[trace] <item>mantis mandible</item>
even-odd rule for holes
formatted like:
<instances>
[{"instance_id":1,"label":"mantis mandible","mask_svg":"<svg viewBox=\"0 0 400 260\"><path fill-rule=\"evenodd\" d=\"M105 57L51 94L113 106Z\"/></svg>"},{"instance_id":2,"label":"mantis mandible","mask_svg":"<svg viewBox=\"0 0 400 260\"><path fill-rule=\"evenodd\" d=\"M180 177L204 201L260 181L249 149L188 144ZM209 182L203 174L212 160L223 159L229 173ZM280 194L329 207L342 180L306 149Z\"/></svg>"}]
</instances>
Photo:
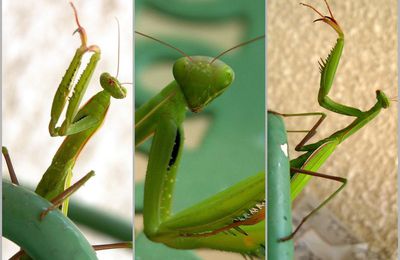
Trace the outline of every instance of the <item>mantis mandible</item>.
<instances>
[{"instance_id":1,"label":"mantis mandible","mask_svg":"<svg viewBox=\"0 0 400 260\"><path fill-rule=\"evenodd\" d=\"M175 80L166 87L157 95L138 109L135 114L135 144L139 145L154 134L150 151L145 184L144 199L144 231L148 238L156 242L161 242L171 247L184 249L205 247L229 251L233 251L251 255L262 255L264 250L263 246L264 236L264 215L265 205L264 174L260 173L233 186L203 201L176 214L172 214L171 209L173 189L175 182L177 169L181 158L183 145L183 132L182 123L186 115L186 107L194 112L199 112L214 99L223 93L233 81L234 75L233 70L217 58L221 57L189 56L184 53L185 57L179 59L174 63L173 72ZM234 47L232 49L262 38L261 36ZM154 39L137 31L138 34ZM229 231L232 235L225 235Z\"/></svg>"}]
</instances>

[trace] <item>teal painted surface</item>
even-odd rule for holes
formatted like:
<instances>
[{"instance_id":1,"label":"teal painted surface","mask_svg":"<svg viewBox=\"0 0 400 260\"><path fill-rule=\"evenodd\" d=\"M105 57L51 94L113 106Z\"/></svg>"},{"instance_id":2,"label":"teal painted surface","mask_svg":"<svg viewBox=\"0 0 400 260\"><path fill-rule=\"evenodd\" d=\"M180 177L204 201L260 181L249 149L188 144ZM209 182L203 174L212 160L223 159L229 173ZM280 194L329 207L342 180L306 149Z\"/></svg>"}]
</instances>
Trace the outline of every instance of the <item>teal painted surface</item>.
<instances>
[{"instance_id":1,"label":"teal painted surface","mask_svg":"<svg viewBox=\"0 0 400 260\"><path fill-rule=\"evenodd\" d=\"M288 155L288 145L286 131L284 123L281 117L275 114L268 113L268 128L267 139L268 143L267 174L268 179L267 204L268 237L267 248L268 259L291 260L294 256L294 250L293 239L283 242L279 242L278 240L291 234L292 230L291 200L290 193L290 165Z\"/></svg>"},{"instance_id":2,"label":"teal painted surface","mask_svg":"<svg viewBox=\"0 0 400 260\"><path fill-rule=\"evenodd\" d=\"M17 186L7 181L3 180L2 185L2 201L3 205L2 210L3 218L2 222L3 230L3 236L14 242L20 246L31 256L35 259L51 260L56 259L64 259L68 260L72 259L81 260L97 259L96 254L92 247L76 226L58 210L53 210L47 215L43 221L40 221L39 216L41 212L52 205L51 203L31 191L20 186Z\"/></svg>"}]
</instances>

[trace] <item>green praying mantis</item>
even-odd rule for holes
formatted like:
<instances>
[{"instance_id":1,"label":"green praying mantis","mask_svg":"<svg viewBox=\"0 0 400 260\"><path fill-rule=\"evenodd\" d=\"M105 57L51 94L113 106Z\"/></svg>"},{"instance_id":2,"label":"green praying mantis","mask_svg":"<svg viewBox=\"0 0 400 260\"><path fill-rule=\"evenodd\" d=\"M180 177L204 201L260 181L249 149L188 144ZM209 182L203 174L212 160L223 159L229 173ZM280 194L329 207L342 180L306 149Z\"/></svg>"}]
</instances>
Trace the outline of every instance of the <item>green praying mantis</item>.
<instances>
[{"instance_id":1,"label":"green praying mantis","mask_svg":"<svg viewBox=\"0 0 400 260\"><path fill-rule=\"evenodd\" d=\"M250 255L261 255L264 247L265 206L263 200L264 194L264 174L258 174L235 185L191 207L176 214L171 214L171 200L179 161L183 144L182 124L185 114L184 107L188 107L196 113L221 93L232 80L232 71L225 63L219 63L217 67L212 67L215 59L202 57L190 57L186 55L174 64L173 72L175 80L147 103L138 109L135 116L136 145L154 134L146 177L144 204L144 231L151 240L163 243L171 247L184 249L204 247L237 252ZM335 196L347 184L345 179L316 172L330 156L338 145L360 129L378 115L381 109L389 107L390 101L382 91L376 91L376 104L366 111L337 103L328 97L343 49L344 37L343 32L327 4L330 16L324 16L313 7L307 4L302 4L317 12L321 17L316 20L326 23L336 31L339 37L328 58L320 63L321 81L318 99L321 106L335 113L355 117L354 121L342 129L315 143L306 145L326 116L324 113L275 114L279 116L321 116L318 121L295 149L304 153L291 161L290 200L296 198L313 175L341 182L341 186L315 209L307 215L293 233L279 234L274 237L269 237L271 244L284 244L293 237L305 221ZM209 84L213 77L218 79L217 83L224 82L224 84ZM203 66L210 70L208 77L201 68ZM206 89L211 85L216 89ZM268 165L275 163L271 161Z\"/></svg>"},{"instance_id":2,"label":"green praying mantis","mask_svg":"<svg viewBox=\"0 0 400 260\"><path fill-rule=\"evenodd\" d=\"M72 169L79 154L84 146L101 125L106 115L108 109L110 105L111 97L118 99L126 98L126 89L120 84L116 78L107 73L103 73L100 77L100 84L104 90L94 95L82 108L78 108L85 93L92 76L95 68L100 58L100 48L95 45L88 46L86 32L79 22L77 12L73 4L71 4L73 8L78 29L76 31L80 34L81 45L76 51L71 63L64 76L56 92L52 106L49 127L50 136L67 136L54 157L51 164L43 176L35 191L35 192L47 199L51 199L63 191L70 186L72 175ZM71 85L81 63L82 56L88 52L93 52L89 62L79 79L70 98ZM60 127L55 127L67 102L69 97L67 110L65 119ZM66 214L67 202L64 202L63 210Z\"/></svg>"},{"instance_id":3,"label":"green praying mantis","mask_svg":"<svg viewBox=\"0 0 400 260\"><path fill-rule=\"evenodd\" d=\"M323 113L276 114L282 116L320 116L320 118L314 126L308 132L301 142L296 146L295 150L302 153L300 156L290 161L291 170L290 191L290 197L286 197L288 201L293 201L305 187L312 176L322 177L332 180L338 181L342 183L339 188L306 216L302 220L293 233L285 226L281 226L279 231L275 226L268 224L273 229L269 229L268 244L268 255L273 259L283 252L287 252L289 249L281 246L290 241L305 221L328 202L343 189L346 183L346 178L330 176L316 172L326 161L341 143L376 117L382 109L388 108L390 104L390 99L380 90L376 90L376 103L370 108L365 111L338 103L329 98L328 95L332 85L342 52L344 43L344 34L336 19L334 17L326 0L325 3L330 14L325 16L309 4L301 4L312 9L321 17L314 22L322 21L332 27L338 35L337 41L327 58L319 63L321 72L320 89L318 95L318 101L321 106L335 113L356 118L350 124L320 140L310 144L306 144L316 132L316 130L327 116ZM270 218L274 213L268 211L268 221L274 222ZM275 249L281 247L282 252ZM271 199L278 198L276 195ZM292 255L286 259L291 259ZM286 216L290 215L287 211Z\"/></svg>"},{"instance_id":4,"label":"green praying mantis","mask_svg":"<svg viewBox=\"0 0 400 260\"><path fill-rule=\"evenodd\" d=\"M29 182L36 185L50 164L64 138L51 138L44 134L47 130L49 123L48 119L54 95L63 75L70 64L73 54L78 46L79 34L71 35L76 28L72 13L67 0L60 5L54 5L48 0L39 5L32 1L27 2L27 6L36 6L27 13L24 7L12 2L7 5L6 24L4 38L5 59L9 62L5 65L5 75L3 83L3 121L6 128L3 135L3 140L11 152L18 168L22 182ZM121 143L133 137L129 130L132 113L130 91L126 99L114 102L109 108L104 127L93 136L81 152L74 167L76 173L86 173L93 168L95 162L96 177L91 180L92 185L85 186L86 194L79 192L76 197L96 207L114 211L131 218L132 212L131 199L120 192L120 187L128 194L132 194L132 183L120 179L132 177L131 170L133 165L128 161L120 161L120 156L131 154L131 146L120 146ZM121 1L109 7L105 1L86 1L79 4L80 19L89 35L89 43L97 43L101 48L101 58L92 77L92 86L87 89L82 105L91 97L101 90L98 80L101 72L108 71L114 75L117 61L117 32L113 14L117 14L121 24L121 35L130 33L132 14L132 3ZM128 79L132 74L132 39L121 40L121 51L125 52L125 56L120 57L119 78ZM86 66L92 53L87 52L83 58L78 77ZM102 19L87 19L93 9L98 9ZM122 178L109 178L109 173L117 173ZM39 67L46 71L54 71L54 73L37 73ZM23 56L25 60L22 66L15 66ZM117 151L110 158L108 148ZM68 56L71 55L70 59L60 59L62 53ZM104 203L111 198L115 198L116 203ZM21 112L24 107L31 113ZM27 33L12 34L21 30ZM17 14L25 14L23 19ZM107 193L98 191L108 189ZM42 16L45 11L49 16ZM129 113L118 113L122 110Z\"/></svg>"},{"instance_id":5,"label":"green praying mantis","mask_svg":"<svg viewBox=\"0 0 400 260\"><path fill-rule=\"evenodd\" d=\"M94 175L93 170L76 184L70 187L72 175L72 170L80 153L89 140L102 124L109 108L112 97L118 99L125 98L127 90L120 84L116 78L107 73L103 73L100 77L100 83L104 90L94 95L85 105L79 107L100 57L100 48L95 45L87 46L87 36L84 28L80 24L75 6L71 3L78 28L75 32L79 34L81 41L81 45L76 51L71 63L68 68L57 90L53 101L49 126L49 131L51 136L65 136L65 138L37 187L35 192L42 197L53 202L53 206L42 212L39 218L46 222L46 215L49 211L59 207L62 203L62 211L66 216L68 207L68 197L87 181L90 177ZM77 75L84 54L93 52L89 62L77 81L76 85L74 85L74 79ZM131 243L125 243L112 247L103 245L99 247L95 246L99 250L108 248L131 247ZM68 105L65 115L65 119L60 127L56 125L68 101ZM8 166L11 166L7 151L4 147L3 152ZM14 173L13 167L9 167L10 173ZM15 183L16 178L15 174L11 174ZM54 220L53 216L48 221ZM26 244L33 244L31 241Z\"/></svg>"},{"instance_id":6,"label":"green praying mantis","mask_svg":"<svg viewBox=\"0 0 400 260\"><path fill-rule=\"evenodd\" d=\"M264 241L264 228L263 223L265 206L264 202L265 192L264 188L263 173L230 188L194 206L175 214L172 213L172 197L178 166L182 155L183 143L183 130L182 123L186 115L186 107L195 112L199 112L214 99L225 91L232 82L234 77L233 69L218 59L220 55L214 58L202 56L190 56L186 55L174 63L173 73L175 80L154 97L135 112L135 144L139 145L153 135L152 145L150 152L144 191L144 232L151 240L163 243L175 248L193 248L206 247L210 248L235 251L235 249L244 254L262 254L264 249L261 241ZM232 230L238 233L245 234L251 234L251 239L241 236L226 236L224 231ZM261 36L230 49L264 38ZM237 200L235 194L243 194L243 200ZM260 222L258 229L253 229L252 224ZM141 35L153 39L153 37L137 32ZM251 187L255 187L252 192L247 192ZM248 240L247 245L243 244L243 240ZM250 209L252 213L250 217L247 213ZM213 208L214 213L206 209ZM248 225L240 229L240 225ZM235 223L231 222L235 217Z\"/></svg>"}]
</instances>

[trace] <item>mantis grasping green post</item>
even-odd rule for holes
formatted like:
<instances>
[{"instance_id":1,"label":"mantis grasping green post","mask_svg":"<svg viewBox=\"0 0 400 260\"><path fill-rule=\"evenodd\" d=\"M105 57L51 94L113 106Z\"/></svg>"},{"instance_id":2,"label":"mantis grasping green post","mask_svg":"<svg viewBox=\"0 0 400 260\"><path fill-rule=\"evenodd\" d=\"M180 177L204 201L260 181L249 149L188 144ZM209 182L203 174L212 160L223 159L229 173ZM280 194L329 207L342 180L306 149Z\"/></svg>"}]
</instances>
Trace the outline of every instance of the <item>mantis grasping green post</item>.
<instances>
[{"instance_id":1,"label":"mantis grasping green post","mask_svg":"<svg viewBox=\"0 0 400 260\"><path fill-rule=\"evenodd\" d=\"M79 34L81 39L81 45L76 51L72 61L58 88L53 101L49 131L51 136L67 136L55 155L50 166L45 173L36 189L36 193L47 199L51 199L62 192L69 186L72 175L72 169L79 154L89 139L97 130L101 125L106 115L110 102L111 97L119 99L126 97L126 89L122 87L116 78L107 73L103 73L100 78L100 83L104 90L93 96L83 107L79 109L80 103L89 83L100 56L100 48L95 45L87 46L87 37L84 28L80 25L75 7L71 2L73 8L78 29L76 30ZM55 127L65 106L69 95L72 88L71 84L81 63L82 56L87 52L94 52L89 62L79 79L70 98L66 113L66 118L60 127ZM63 210L66 214L67 209L67 202L63 205Z\"/></svg>"},{"instance_id":2,"label":"mantis grasping green post","mask_svg":"<svg viewBox=\"0 0 400 260\"><path fill-rule=\"evenodd\" d=\"M292 234L278 239L284 241L291 239L308 218L322 207L342 189L346 183L346 179L338 177L330 176L314 172L321 167L338 146L341 143L364 126L378 115L382 108L389 108L390 102L385 94L379 90L376 91L376 104L366 111L362 111L356 108L343 105L332 100L327 96L330 91L343 49L344 43L344 35L342 30L332 13L328 4L325 0L330 16L324 16L312 6L307 4L301 4L310 8L319 14L321 18L314 20L324 22L333 28L338 34L338 38L336 44L328 56L326 60L320 63L321 78L318 99L319 104L323 107L333 112L349 116L355 117L355 120L342 129L315 143L306 145L306 143L315 133L318 127L327 116L323 113L281 114L283 116L300 116L321 115L320 119L296 147L296 151L305 152L305 153L290 161L291 169L291 199L294 200L304 188L312 176L327 178L332 180L339 181L343 183L338 189L317 207L306 216Z\"/></svg>"}]
</instances>

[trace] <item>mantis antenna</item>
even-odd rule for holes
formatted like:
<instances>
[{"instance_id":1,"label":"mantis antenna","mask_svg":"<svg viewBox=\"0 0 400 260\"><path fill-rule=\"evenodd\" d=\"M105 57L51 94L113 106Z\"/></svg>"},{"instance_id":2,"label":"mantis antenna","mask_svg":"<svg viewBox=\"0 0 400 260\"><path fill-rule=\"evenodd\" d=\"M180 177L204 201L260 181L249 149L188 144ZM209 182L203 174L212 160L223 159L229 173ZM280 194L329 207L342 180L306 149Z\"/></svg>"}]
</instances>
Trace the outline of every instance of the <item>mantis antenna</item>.
<instances>
[{"instance_id":1,"label":"mantis antenna","mask_svg":"<svg viewBox=\"0 0 400 260\"><path fill-rule=\"evenodd\" d=\"M265 37L265 35L260 35L262 36L259 36L250 40L244 42L232 47L227 50L226 50L219 54L214 58L213 59L210 63L211 64L216 60L220 58L220 57L233 50L243 46L249 44L253 42L261 39Z\"/></svg>"},{"instance_id":2,"label":"mantis antenna","mask_svg":"<svg viewBox=\"0 0 400 260\"><path fill-rule=\"evenodd\" d=\"M115 78L118 78L119 73L120 57L120 26L119 21L117 17L115 17L116 23L117 21L118 33L118 40L117 57L117 72Z\"/></svg>"},{"instance_id":3,"label":"mantis antenna","mask_svg":"<svg viewBox=\"0 0 400 260\"><path fill-rule=\"evenodd\" d=\"M171 45L161 40L155 38L149 35L142 33L138 31L135 31L135 33L148 38L158 42L177 51L186 57L191 61L193 62L192 58L187 54L178 48Z\"/></svg>"}]
</instances>

